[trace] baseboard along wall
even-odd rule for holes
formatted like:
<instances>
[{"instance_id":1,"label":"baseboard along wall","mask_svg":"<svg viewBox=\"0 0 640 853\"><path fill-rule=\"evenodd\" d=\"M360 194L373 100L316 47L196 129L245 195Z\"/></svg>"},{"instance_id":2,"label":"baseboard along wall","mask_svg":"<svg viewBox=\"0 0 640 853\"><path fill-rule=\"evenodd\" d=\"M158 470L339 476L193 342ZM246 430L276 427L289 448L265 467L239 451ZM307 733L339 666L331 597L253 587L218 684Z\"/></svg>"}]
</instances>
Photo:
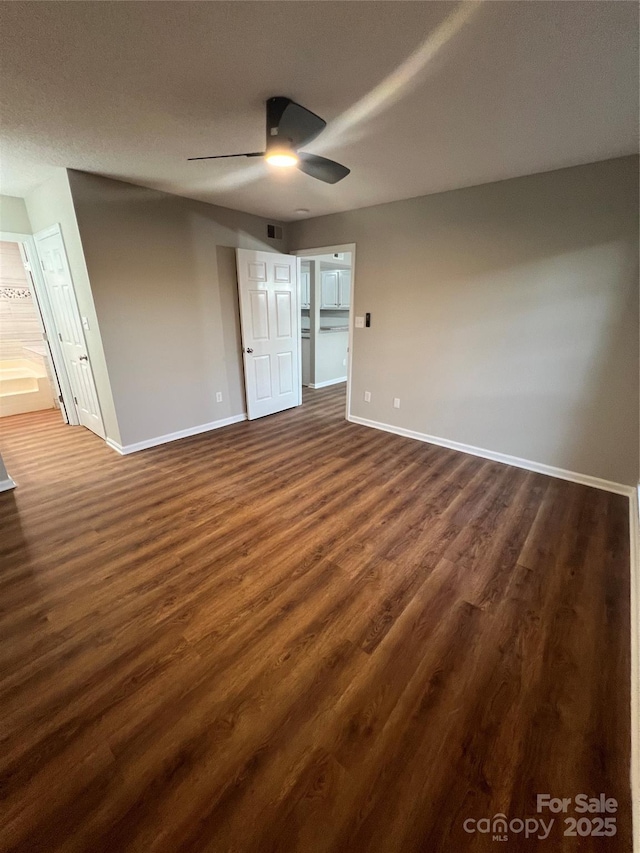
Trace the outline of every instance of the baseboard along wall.
<instances>
[{"instance_id":1,"label":"baseboard along wall","mask_svg":"<svg viewBox=\"0 0 640 853\"><path fill-rule=\"evenodd\" d=\"M223 419L194 427L127 445L122 445L108 438L106 440L106 444L121 455L127 455L177 440L188 437L215 430L233 424L241 422L247 419L246 412Z\"/></svg>"}]
</instances>

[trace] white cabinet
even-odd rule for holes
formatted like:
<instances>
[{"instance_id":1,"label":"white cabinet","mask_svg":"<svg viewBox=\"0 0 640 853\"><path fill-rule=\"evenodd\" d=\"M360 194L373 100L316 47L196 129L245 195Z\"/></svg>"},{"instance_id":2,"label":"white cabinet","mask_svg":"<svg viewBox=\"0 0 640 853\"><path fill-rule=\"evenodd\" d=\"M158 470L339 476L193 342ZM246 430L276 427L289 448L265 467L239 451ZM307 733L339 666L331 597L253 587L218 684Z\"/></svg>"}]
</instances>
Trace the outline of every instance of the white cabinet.
<instances>
[{"instance_id":1,"label":"white cabinet","mask_svg":"<svg viewBox=\"0 0 640 853\"><path fill-rule=\"evenodd\" d=\"M308 386L311 380L310 365L310 339L305 337L301 338L301 356L302 378L302 386Z\"/></svg>"},{"instance_id":2,"label":"white cabinet","mask_svg":"<svg viewBox=\"0 0 640 853\"><path fill-rule=\"evenodd\" d=\"M339 275L338 271L324 271L321 275L321 308L339 308Z\"/></svg>"},{"instance_id":3,"label":"white cabinet","mask_svg":"<svg viewBox=\"0 0 640 853\"><path fill-rule=\"evenodd\" d=\"M321 273L321 308L326 309L346 309L350 308L351 275L351 270L328 270Z\"/></svg>"},{"instance_id":4,"label":"white cabinet","mask_svg":"<svg viewBox=\"0 0 640 853\"><path fill-rule=\"evenodd\" d=\"M351 300L350 298L351 294L351 270L343 270L339 272L339 308L350 308Z\"/></svg>"},{"instance_id":5,"label":"white cabinet","mask_svg":"<svg viewBox=\"0 0 640 853\"><path fill-rule=\"evenodd\" d=\"M310 308L310 271L301 271L301 297L300 308Z\"/></svg>"}]
</instances>

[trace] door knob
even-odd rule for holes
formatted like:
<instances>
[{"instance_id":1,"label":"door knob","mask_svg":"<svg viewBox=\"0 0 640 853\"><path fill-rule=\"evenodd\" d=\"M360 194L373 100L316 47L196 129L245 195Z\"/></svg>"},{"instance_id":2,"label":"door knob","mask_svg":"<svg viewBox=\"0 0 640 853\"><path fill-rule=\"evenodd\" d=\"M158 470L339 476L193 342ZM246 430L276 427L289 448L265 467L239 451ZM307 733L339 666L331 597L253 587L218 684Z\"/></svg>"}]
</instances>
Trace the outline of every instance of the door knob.
<instances>
[{"instance_id":1,"label":"door knob","mask_svg":"<svg viewBox=\"0 0 640 853\"><path fill-rule=\"evenodd\" d=\"M253 353L254 350L251 348L246 348L246 353Z\"/></svg>"},{"instance_id":2,"label":"door knob","mask_svg":"<svg viewBox=\"0 0 640 853\"><path fill-rule=\"evenodd\" d=\"M79 360L84 360L88 361L88 356L86 355L84 355L79 357Z\"/></svg>"}]
</instances>

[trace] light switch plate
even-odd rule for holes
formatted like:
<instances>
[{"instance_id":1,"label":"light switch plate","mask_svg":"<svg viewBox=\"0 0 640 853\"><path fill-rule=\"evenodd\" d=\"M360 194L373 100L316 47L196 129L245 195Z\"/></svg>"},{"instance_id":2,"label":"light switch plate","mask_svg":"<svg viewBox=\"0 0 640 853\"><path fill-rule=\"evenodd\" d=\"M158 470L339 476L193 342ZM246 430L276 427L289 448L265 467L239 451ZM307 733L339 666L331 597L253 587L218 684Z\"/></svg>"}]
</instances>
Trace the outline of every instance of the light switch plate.
<instances>
[{"instance_id":1,"label":"light switch plate","mask_svg":"<svg viewBox=\"0 0 640 853\"><path fill-rule=\"evenodd\" d=\"M355 319L355 327L358 328L364 328L364 317L360 316L356 316Z\"/></svg>"},{"instance_id":2,"label":"light switch plate","mask_svg":"<svg viewBox=\"0 0 640 853\"><path fill-rule=\"evenodd\" d=\"M90 330L90 327L89 320L86 316L81 318L82 322L82 325L84 330Z\"/></svg>"}]
</instances>

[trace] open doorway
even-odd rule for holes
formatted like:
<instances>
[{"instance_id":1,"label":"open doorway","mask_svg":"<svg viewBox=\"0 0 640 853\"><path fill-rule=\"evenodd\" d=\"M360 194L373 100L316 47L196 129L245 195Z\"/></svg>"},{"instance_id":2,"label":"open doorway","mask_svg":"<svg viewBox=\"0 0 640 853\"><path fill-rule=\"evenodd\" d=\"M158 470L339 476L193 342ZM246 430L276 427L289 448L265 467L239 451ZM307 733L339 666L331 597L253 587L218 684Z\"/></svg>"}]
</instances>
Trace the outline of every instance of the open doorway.
<instances>
[{"instance_id":1,"label":"open doorway","mask_svg":"<svg viewBox=\"0 0 640 853\"><path fill-rule=\"evenodd\" d=\"M296 252L300 259L300 309L302 386L305 390L304 398L309 400L315 390L333 387L335 393L344 393L346 410L350 368L350 356L352 331L351 314L353 298L355 246L349 245L305 250Z\"/></svg>"},{"instance_id":2,"label":"open doorway","mask_svg":"<svg viewBox=\"0 0 640 853\"><path fill-rule=\"evenodd\" d=\"M60 228L57 224L35 235L0 231L0 433L12 418L18 418L21 432L45 423L48 418L60 418L69 425L84 425L104 439L104 431L83 333L83 320L80 316ZM0 480L0 491L15 486L8 473L5 480ZM0 477L7 473L0 467Z\"/></svg>"},{"instance_id":3,"label":"open doorway","mask_svg":"<svg viewBox=\"0 0 640 853\"><path fill-rule=\"evenodd\" d=\"M0 242L0 417L57 409L64 421L68 421L60 386L59 376L47 339L41 306L31 273L31 264L27 255L27 248L22 241L9 239L10 235L2 235Z\"/></svg>"},{"instance_id":4,"label":"open doorway","mask_svg":"<svg viewBox=\"0 0 640 853\"><path fill-rule=\"evenodd\" d=\"M44 335L44 326L36 295L24 264L20 243L1 239L0 244L0 417L52 409L61 409L60 393L53 363Z\"/></svg>"}]
</instances>

